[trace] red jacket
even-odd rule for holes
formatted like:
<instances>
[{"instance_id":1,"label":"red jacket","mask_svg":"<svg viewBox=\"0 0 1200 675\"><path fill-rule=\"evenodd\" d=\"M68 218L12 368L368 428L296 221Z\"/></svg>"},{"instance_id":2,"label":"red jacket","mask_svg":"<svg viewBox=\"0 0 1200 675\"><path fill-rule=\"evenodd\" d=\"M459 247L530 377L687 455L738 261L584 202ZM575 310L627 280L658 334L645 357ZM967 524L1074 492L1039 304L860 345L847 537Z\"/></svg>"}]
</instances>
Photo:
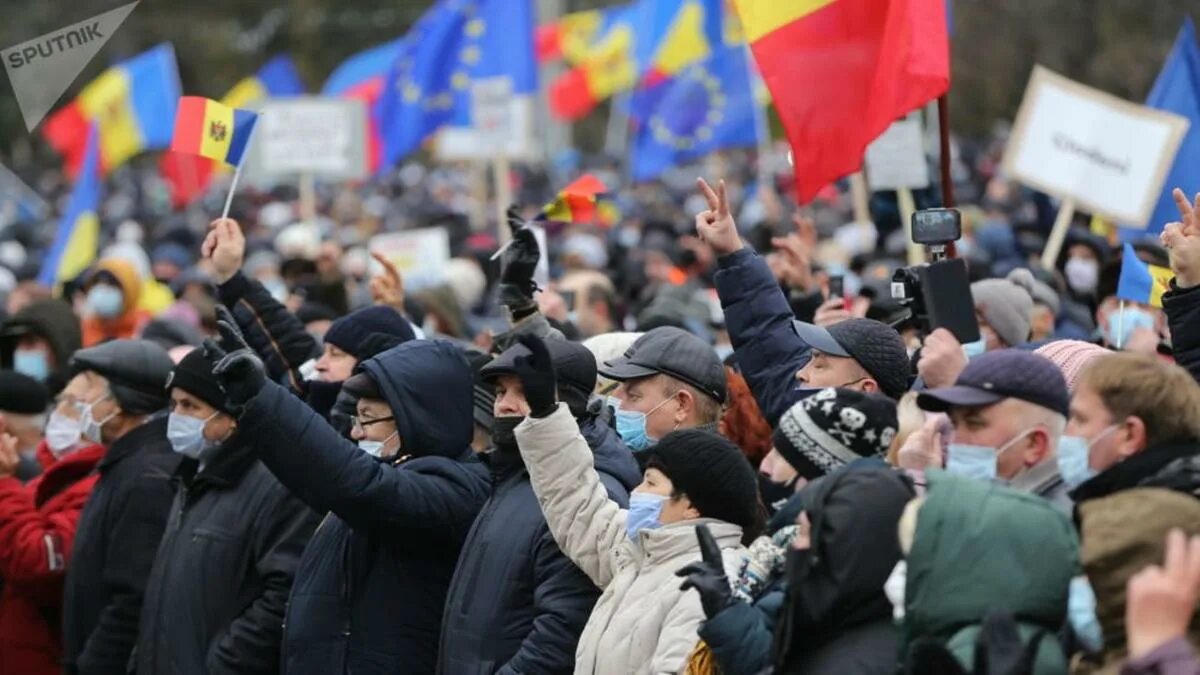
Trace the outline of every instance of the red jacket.
<instances>
[{"instance_id":1,"label":"red jacket","mask_svg":"<svg viewBox=\"0 0 1200 675\"><path fill-rule=\"evenodd\" d=\"M80 514L98 478L93 469L106 452L102 445L88 445L56 461L43 441L38 448L38 458L47 471L26 485L11 477L0 479L0 647L0 673L57 675L61 670L60 660L61 652L60 635L63 582Z\"/></svg>"}]
</instances>

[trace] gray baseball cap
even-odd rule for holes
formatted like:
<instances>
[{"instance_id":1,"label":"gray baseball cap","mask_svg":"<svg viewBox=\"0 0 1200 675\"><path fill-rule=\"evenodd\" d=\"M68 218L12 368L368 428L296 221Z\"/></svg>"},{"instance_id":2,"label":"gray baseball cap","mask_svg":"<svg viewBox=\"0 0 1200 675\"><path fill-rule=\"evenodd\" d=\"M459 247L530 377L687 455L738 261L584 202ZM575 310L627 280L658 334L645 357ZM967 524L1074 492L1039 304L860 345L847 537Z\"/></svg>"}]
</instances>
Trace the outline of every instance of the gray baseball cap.
<instances>
[{"instance_id":1,"label":"gray baseball cap","mask_svg":"<svg viewBox=\"0 0 1200 675\"><path fill-rule=\"evenodd\" d=\"M723 364L713 348L695 335L677 327L663 326L649 331L636 340L622 357L604 362L599 368L600 374L612 380L627 381L663 374L686 383L723 404L727 394L727 382Z\"/></svg>"}]
</instances>

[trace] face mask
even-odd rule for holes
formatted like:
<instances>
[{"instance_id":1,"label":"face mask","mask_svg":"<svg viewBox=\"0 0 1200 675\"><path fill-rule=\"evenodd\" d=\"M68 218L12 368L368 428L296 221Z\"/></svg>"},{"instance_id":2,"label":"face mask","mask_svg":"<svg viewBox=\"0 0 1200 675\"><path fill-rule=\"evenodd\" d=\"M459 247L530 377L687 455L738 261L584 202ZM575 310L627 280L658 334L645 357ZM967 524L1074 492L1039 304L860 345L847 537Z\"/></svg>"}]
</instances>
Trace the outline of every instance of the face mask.
<instances>
[{"instance_id":1,"label":"face mask","mask_svg":"<svg viewBox=\"0 0 1200 675\"><path fill-rule=\"evenodd\" d=\"M87 305L97 316L107 319L115 318L121 314L124 302L122 292L118 288L104 284L100 284L91 288L87 295Z\"/></svg>"},{"instance_id":2,"label":"face mask","mask_svg":"<svg viewBox=\"0 0 1200 675\"><path fill-rule=\"evenodd\" d=\"M45 439L48 447L56 458L60 458L79 446L81 438L81 429L80 420L72 419L55 411L51 415L45 429Z\"/></svg>"},{"instance_id":3,"label":"face mask","mask_svg":"<svg viewBox=\"0 0 1200 675\"><path fill-rule=\"evenodd\" d=\"M767 474L757 473L760 493L764 504L772 515L795 494L795 485L798 480L799 476L783 482L773 482Z\"/></svg>"},{"instance_id":4,"label":"face mask","mask_svg":"<svg viewBox=\"0 0 1200 675\"><path fill-rule=\"evenodd\" d=\"M905 599L907 564L902 558L895 566L883 586L883 590L889 602L892 606L894 620L898 622L903 620L905 613Z\"/></svg>"},{"instance_id":5,"label":"face mask","mask_svg":"<svg viewBox=\"0 0 1200 675\"><path fill-rule=\"evenodd\" d=\"M1089 651L1100 652L1103 647L1103 640L1102 629L1096 616L1096 599L1093 591L1086 577L1081 576L1072 578L1069 586L1068 607L1068 620L1075 634Z\"/></svg>"},{"instance_id":6,"label":"face mask","mask_svg":"<svg viewBox=\"0 0 1200 675\"><path fill-rule=\"evenodd\" d=\"M1057 450L1056 459L1060 474L1064 482L1069 488L1074 489L1098 473L1089 466L1090 449L1094 444L1117 428L1114 424L1104 430L1089 442L1085 438L1074 436L1063 436L1060 440Z\"/></svg>"},{"instance_id":7,"label":"face mask","mask_svg":"<svg viewBox=\"0 0 1200 675\"><path fill-rule=\"evenodd\" d=\"M993 482L997 480L997 465L999 457L1021 439L1027 435L1030 431L1025 431L997 449L986 446L953 443L949 445L946 467L947 471L954 474L983 481Z\"/></svg>"},{"instance_id":8,"label":"face mask","mask_svg":"<svg viewBox=\"0 0 1200 675\"><path fill-rule=\"evenodd\" d=\"M358 446L360 450L373 457L380 458L384 447L392 438L398 434L398 430L382 441L371 441L366 439L358 441Z\"/></svg>"},{"instance_id":9,"label":"face mask","mask_svg":"<svg viewBox=\"0 0 1200 675\"><path fill-rule=\"evenodd\" d=\"M93 410L95 405L110 397L106 395L94 402L81 406L79 419L83 438L97 444L102 443L102 429L104 425L116 416L117 412L115 411L100 421L95 420L93 416Z\"/></svg>"},{"instance_id":10,"label":"face mask","mask_svg":"<svg viewBox=\"0 0 1200 675\"><path fill-rule=\"evenodd\" d=\"M662 509L667 498L656 494L635 491L630 494L629 506L626 525L628 535L631 540L636 540L637 534L641 529L658 529L661 525L660 518Z\"/></svg>"},{"instance_id":11,"label":"face mask","mask_svg":"<svg viewBox=\"0 0 1200 675\"><path fill-rule=\"evenodd\" d=\"M1127 306L1124 310L1119 310L1110 314L1107 323L1107 336L1110 344L1115 345L1127 346L1134 331L1139 328L1155 331L1155 317L1142 309ZM1120 320L1123 314L1124 320Z\"/></svg>"},{"instance_id":12,"label":"face mask","mask_svg":"<svg viewBox=\"0 0 1200 675\"><path fill-rule=\"evenodd\" d=\"M40 381L45 381L49 374L48 360L44 352L40 350L34 350L16 349L13 356L13 369L18 372Z\"/></svg>"},{"instance_id":13,"label":"face mask","mask_svg":"<svg viewBox=\"0 0 1200 675\"><path fill-rule=\"evenodd\" d=\"M510 417L498 417L494 418L492 428L492 438L493 444L496 449L512 449L517 447L517 442L515 436L515 429L520 423L524 421L525 417L521 416L514 416Z\"/></svg>"},{"instance_id":14,"label":"face mask","mask_svg":"<svg viewBox=\"0 0 1200 675\"><path fill-rule=\"evenodd\" d=\"M1083 258L1070 258L1065 265L1064 272L1070 287L1080 293L1091 293L1096 290L1098 283L1099 265L1097 261Z\"/></svg>"},{"instance_id":15,"label":"face mask","mask_svg":"<svg viewBox=\"0 0 1200 675\"><path fill-rule=\"evenodd\" d=\"M203 455L205 451L217 445L203 437L203 431L207 423L219 414L215 412L207 418L202 419L171 412L168 417L167 437L174 451L187 457L199 460Z\"/></svg>"},{"instance_id":16,"label":"face mask","mask_svg":"<svg viewBox=\"0 0 1200 675\"><path fill-rule=\"evenodd\" d=\"M968 360L970 360L985 353L986 351L986 340L982 336L979 340L968 343L962 345L963 350Z\"/></svg>"},{"instance_id":17,"label":"face mask","mask_svg":"<svg viewBox=\"0 0 1200 675\"><path fill-rule=\"evenodd\" d=\"M635 452L643 451L658 441L648 436L646 428L646 421L648 417L673 398L669 397L646 413L624 410L618 407L615 412L616 429L618 434L629 448Z\"/></svg>"}]
</instances>

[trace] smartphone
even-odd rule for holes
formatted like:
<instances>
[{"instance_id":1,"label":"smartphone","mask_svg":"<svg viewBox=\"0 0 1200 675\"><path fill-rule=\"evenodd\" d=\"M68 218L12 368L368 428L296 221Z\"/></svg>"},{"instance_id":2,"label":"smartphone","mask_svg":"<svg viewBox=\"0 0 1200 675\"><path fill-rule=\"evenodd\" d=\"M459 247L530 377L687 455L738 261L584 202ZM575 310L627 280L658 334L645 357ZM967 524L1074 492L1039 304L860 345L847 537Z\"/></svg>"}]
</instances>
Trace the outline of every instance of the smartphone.
<instances>
[{"instance_id":1,"label":"smartphone","mask_svg":"<svg viewBox=\"0 0 1200 675\"><path fill-rule=\"evenodd\" d=\"M960 239L962 233L960 212L955 209L936 208L938 209L926 209L913 213L911 219L913 243L923 245L945 245Z\"/></svg>"},{"instance_id":2,"label":"smartphone","mask_svg":"<svg viewBox=\"0 0 1200 675\"><path fill-rule=\"evenodd\" d=\"M843 275L832 275L829 279L829 299L837 298L841 298L843 302L843 309L850 312L851 306L851 299L845 294L845 281Z\"/></svg>"},{"instance_id":3,"label":"smartphone","mask_svg":"<svg viewBox=\"0 0 1200 675\"><path fill-rule=\"evenodd\" d=\"M966 262L960 258L936 262L918 269L925 307L928 314L929 330L946 327L963 345L980 339L980 332L972 295Z\"/></svg>"}]
</instances>

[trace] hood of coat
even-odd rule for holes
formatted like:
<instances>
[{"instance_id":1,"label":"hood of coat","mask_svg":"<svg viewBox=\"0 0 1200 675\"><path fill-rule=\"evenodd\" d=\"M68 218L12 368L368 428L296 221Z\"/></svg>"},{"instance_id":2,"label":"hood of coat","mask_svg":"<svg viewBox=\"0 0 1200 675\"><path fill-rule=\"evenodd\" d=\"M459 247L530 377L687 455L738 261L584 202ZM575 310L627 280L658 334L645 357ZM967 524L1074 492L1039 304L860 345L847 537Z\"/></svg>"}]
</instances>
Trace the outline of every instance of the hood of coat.
<instances>
[{"instance_id":1,"label":"hood of coat","mask_svg":"<svg viewBox=\"0 0 1200 675\"><path fill-rule=\"evenodd\" d=\"M789 570L789 608L794 641L825 634L892 616L892 609L882 587L901 556L898 534L898 523L906 505L915 495L910 482L901 474L890 468L871 467L857 470L843 470L825 477L808 496L805 512L811 525L811 546L807 554L795 557L802 563Z\"/></svg>"},{"instance_id":2,"label":"hood of coat","mask_svg":"<svg viewBox=\"0 0 1200 675\"><path fill-rule=\"evenodd\" d=\"M635 542L645 556L643 566L660 564L688 554L694 555L698 562L701 556L696 531L696 525L706 524L721 549L742 548L742 528L733 524L712 519L703 518L676 522L653 529L643 529L639 531Z\"/></svg>"},{"instance_id":3,"label":"hood of coat","mask_svg":"<svg viewBox=\"0 0 1200 675\"><path fill-rule=\"evenodd\" d=\"M907 583L905 597L905 637L909 642L921 637L945 638L965 624L978 623L991 609L1004 608L1027 622L1039 625L1054 633L1065 621L1070 580L1080 572L1078 536L1068 519L1043 498L1004 487L932 470L927 473L928 491L918 515L912 548L907 559Z\"/></svg>"},{"instance_id":4,"label":"hood of coat","mask_svg":"<svg viewBox=\"0 0 1200 675\"><path fill-rule=\"evenodd\" d=\"M365 361L361 366L373 379L392 411L402 443L401 453L419 456L440 456L457 459L467 453L473 434L473 373L463 351L448 341L415 340L400 345Z\"/></svg>"},{"instance_id":5,"label":"hood of coat","mask_svg":"<svg viewBox=\"0 0 1200 675\"><path fill-rule=\"evenodd\" d=\"M63 381L57 384L59 390L65 385L65 375L70 356L82 346L82 335L80 322L69 304L61 300L40 300L29 304L0 324L0 365L11 369L14 350L21 337L28 334L39 336L48 342L57 362L57 377Z\"/></svg>"},{"instance_id":6,"label":"hood of coat","mask_svg":"<svg viewBox=\"0 0 1200 675\"><path fill-rule=\"evenodd\" d=\"M1086 502L1078 506L1083 545L1082 564L1096 598L1096 614L1102 628L1106 651L1126 648L1125 623L1126 589L1129 579L1148 565L1162 565L1166 533L1177 527L1190 536L1200 534L1200 502L1188 495L1159 488L1136 488ZM1193 628L1200 627L1194 615Z\"/></svg>"},{"instance_id":7,"label":"hood of coat","mask_svg":"<svg viewBox=\"0 0 1200 675\"><path fill-rule=\"evenodd\" d=\"M612 427L589 415L579 421L580 431L594 454L594 465L597 471L611 476L622 484L629 492L643 481L636 459Z\"/></svg>"}]
</instances>

